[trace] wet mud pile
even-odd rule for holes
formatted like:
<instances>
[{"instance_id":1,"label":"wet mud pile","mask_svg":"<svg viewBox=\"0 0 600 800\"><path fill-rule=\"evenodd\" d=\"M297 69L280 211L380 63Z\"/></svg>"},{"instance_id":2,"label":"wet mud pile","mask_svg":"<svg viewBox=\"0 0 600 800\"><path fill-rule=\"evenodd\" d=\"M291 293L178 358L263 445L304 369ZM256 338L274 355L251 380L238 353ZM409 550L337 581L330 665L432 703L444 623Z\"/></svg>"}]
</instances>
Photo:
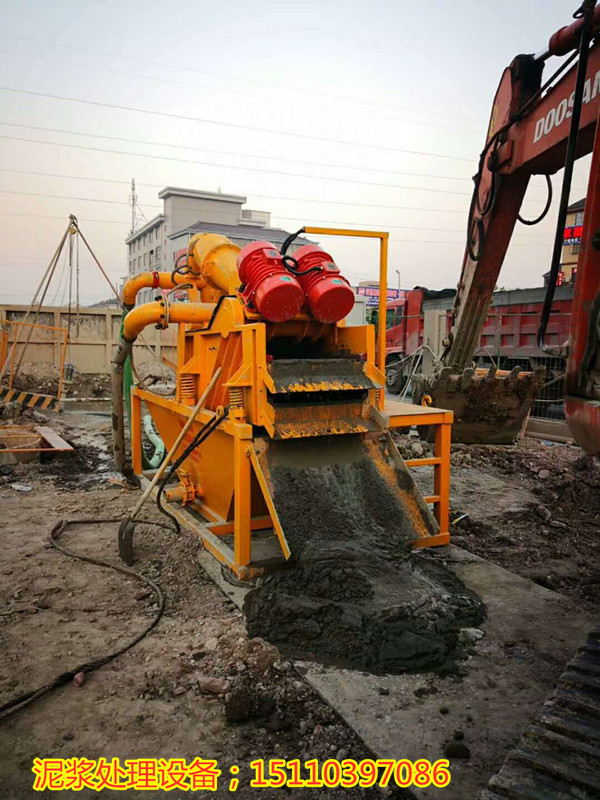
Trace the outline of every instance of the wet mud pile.
<instances>
[{"instance_id":1,"label":"wet mud pile","mask_svg":"<svg viewBox=\"0 0 600 800\"><path fill-rule=\"evenodd\" d=\"M286 446L286 456L273 461L270 471L274 501L295 561L291 569L274 574L247 596L245 611L250 635L266 638L291 656L380 674L424 671L453 672L462 650L457 637L461 628L478 626L486 616L483 603L451 572L438 562L408 548L413 526L397 496L356 440L323 450ZM407 480L406 473L398 472L399 483Z\"/></svg>"}]
</instances>

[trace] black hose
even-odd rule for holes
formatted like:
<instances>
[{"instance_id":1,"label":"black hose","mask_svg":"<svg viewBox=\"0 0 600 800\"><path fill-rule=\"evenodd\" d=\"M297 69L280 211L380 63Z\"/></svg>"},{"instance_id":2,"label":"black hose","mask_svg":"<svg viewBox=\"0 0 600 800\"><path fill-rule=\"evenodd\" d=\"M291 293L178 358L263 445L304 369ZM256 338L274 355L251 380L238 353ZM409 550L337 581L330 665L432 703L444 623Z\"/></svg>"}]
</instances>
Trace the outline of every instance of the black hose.
<instances>
[{"instance_id":1,"label":"black hose","mask_svg":"<svg viewBox=\"0 0 600 800\"><path fill-rule=\"evenodd\" d=\"M580 123L583 96L586 78L589 51L593 27L595 0L584 0L580 10L576 12L576 16L583 16L583 22L580 31L579 55L570 130L568 139L563 178L550 271L537 336L537 345L542 350L546 350L545 337L549 318L554 297L556 284L559 273L568 205Z\"/></svg>"},{"instance_id":2,"label":"black hose","mask_svg":"<svg viewBox=\"0 0 600 800\"><path fill-rule=\"evenodd\" d=\"M280 250L282 256L285 256L290 246L297 237L305 232L305 228L303 227L297 231L289 235L284 241Z\"/></svg>"},{"instance_id":3,"label":"black hose","mask_svg":"<svg viewBox=\"0 0 600 800\"><path fill-rule=\"evenodd\" d=\"M283 254L282 257L282 263L289 272L295 276L304 276L314 272L322 272L322 266L314 266L302 271L300 270L298 261L292 256Z\"/></svg>"},{"instance_id":4,"label":"black hose","mask_svg":"<svg viewBox=\"0 0 600 800\"><path fill-rule=\"evenodd\" d=\"M191 269L189 265L186 265L182 267L178 267L179 262L183 259L188 257L188 252L181 254L176 260L173 269L171 273L171 279L174 284L176 283L175 276L179 274L180 275L184 276L190 273Z\"/></svg>"},{"instance_id":5,"label":"black hose","mask_svg":"<svg viewBox=\"0 0 600 800\"><path fill-rule=\"evenodd\" d=\"M533 226L539 224L546 216L550 209L553 197L553 189L550 175L545 175L547 186L547 198L545 206L540 215L535 220L528 220L524 218L519 214L517 216L518 221L527 226Z\"/></svg>"},{"instance_id":6,"label":"black hose","mask_svg":"<svg viewBox=\"0 0 600 800\"><path fill-rule=\"evenodd\" d=\"M114 570L147 584L156 596L159 606L151 621L131 641L112 653L78 665L60 674L41 687L20 694L0 705L0 719L8 717L54 690L73 680L78 673L89 673L105 665L132 648L151 632L158 623L163 614L165 606L165 599L160 586L147 576L125 567L72 551L59 544L56 540L70 525L97 524L121 522L121 518L105 518L103 519L89 519L59 520L49 532L49 540L51 545L65 555L91 564ZM166 528L163 523L146 520L139 521Z\"/></svg>"}]
</instances>

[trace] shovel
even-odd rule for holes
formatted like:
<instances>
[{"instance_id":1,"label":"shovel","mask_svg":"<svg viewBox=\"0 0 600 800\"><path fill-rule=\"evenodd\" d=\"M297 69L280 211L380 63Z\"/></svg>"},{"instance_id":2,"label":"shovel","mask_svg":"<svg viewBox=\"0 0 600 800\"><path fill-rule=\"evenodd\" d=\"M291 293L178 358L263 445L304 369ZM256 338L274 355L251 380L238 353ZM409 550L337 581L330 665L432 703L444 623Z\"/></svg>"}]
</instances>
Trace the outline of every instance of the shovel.
<instances>
[{"instance_id":1,"label":"shovel","mask_svg":"<svg viewBox=\"0 0 600 800\"><path fill-rule=\"evenodd\" d=\"M176 452L207 398L221 372L221 367L218 367L205 390L193 410L173 445L148 486L130 514L122 519L118 533L118 548L120 557L128 566L132 566L134 562L133 555L133 543L134 523L135 519L172 460Z\"/></svg>"}]
</instances>

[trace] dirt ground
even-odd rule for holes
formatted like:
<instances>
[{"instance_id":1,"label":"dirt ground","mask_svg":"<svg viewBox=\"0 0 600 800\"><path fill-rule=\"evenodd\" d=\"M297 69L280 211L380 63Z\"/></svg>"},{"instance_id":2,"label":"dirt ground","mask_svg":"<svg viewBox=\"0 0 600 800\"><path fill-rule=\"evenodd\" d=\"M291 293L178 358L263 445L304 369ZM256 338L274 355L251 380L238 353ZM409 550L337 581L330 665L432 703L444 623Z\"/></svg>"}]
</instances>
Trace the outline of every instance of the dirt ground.
<instances>
[{"instance_id":1,"label":"dirt ground","mask_svg":"<svg viewBox=\"0 0 600 800\"><path fill-rule=\"evenodd\" d=\"M453 543L542 585L578 600L593 610L597 610L600 596L600 467L595 459L585 456L578 447L548 443L534 439L525 439L515 447L489 447L475 446L456 449L453 455L453 520L465 513L470 515L453 525Z\"/></svg>"},{"instance_id":2,"label":"dirt ground","mask_svg":"<svg viewBox=\"0 0 600 800\"><path fill-rule=\"evenodd\" d=\"M229 797L230 766L240 765L240 797L281 797L281 790L248 788L253 759L368 758L372 755L274 647L260 639L248 639L242 615L205 574L197 561L197 544L192 537L148 525L136 528L136 567L160 583L167 599L166 613L156 629L134 649L89 676L83 687L66 686L0 723L1 799L14 800L33 796L33 758L186 758L215 758L223 772L218 791L196 796ZM0 555L0 646L3 656L0 666L0 703L24 691L36 688L72 666L118 648L142 629L152 615L154 598L140 584L111 571L77 561L45 547L48 530L58 518L119 517L133 506L137 493L112 484L106 458L108 418L72 417L69 426L52 422L70 441L84 443L85 452L61 455L48 464L0 468L0 533L3 545ZM116 559L116 525L91 524L64 532L64 546L101 558ZM381 797L380 791L303 789L290 790L302 798ZM124 791L122 797L166 797L162 791ZM15 483L31 487L25 494L10 487ZM79 797L95 797L97 792L83 789ZM48 796L71 796L70 792L47 792ZM164 520L152 507L147 514Z\"/></svg>"},{"instance_id":3,"label":"dirt ground","mask_svg":"<svg viewBox=\"0 0 600 800\"><path fill-rule=\"evenodd\" d=\"M218 791L196 796L229 797L230 766L240 765L240 798L279 798L285 790L301 798L381 797L380 790L251 789L249 764L253 759L367 758L371 755L353 732L315 692L274 646L259 638L249 638L242 615L198 565L196 540L152 525L140 525L135 532L136 567L160 583L167 598L166 613L155 630L131 651L90 675L81 688L69 684L0 723L1 800L34 797L32 758L186 758L216 758L223 772ZM110 473L107 416L66 414L51 424L78 448L75 453L60 455L48 463L0 468L0 601L0 702L38 686L72 666L116 649L143 628L155 612L154 598L140 584L114 572L70 559L46 546L48 530L58 518L119 517L135 503L137 492L121 487ZM455 448L453 455L453 531L456 544L596 609L600 590L600 469L576 448L526 440L513 448L489 447ZM116 524L90 524L65 532L64 544L89 555L116 560ZM165 797L164 791L126 792L121 797ZM406 437L401 448L427 448L418 440ZM162 519L151 505L146 512L150 519ZM27 493L12 488L14 484L31 487ZM80 797L97 796L92 790L82 790ZM450 789L443 796L458 800Z\"/></svg>"},{"instance_id":4,"label":"dirt ground","mask_svg":"<svg viewBox=\"0 0 600 800\"><path fill-rule=\"evenodd\" d=\"M597 460L584 455L579 447L525 437L514 446L453 445L451 461L451 527L452 543L548 588L581 601L591 610L597 610L600 592L600 466ZM404 457L421 457L430 453L430 445L413 435L396 436L397 444ZM432 468L415 469L417 483L425 491L431 491Z\"/></svg>"}]
</instances>

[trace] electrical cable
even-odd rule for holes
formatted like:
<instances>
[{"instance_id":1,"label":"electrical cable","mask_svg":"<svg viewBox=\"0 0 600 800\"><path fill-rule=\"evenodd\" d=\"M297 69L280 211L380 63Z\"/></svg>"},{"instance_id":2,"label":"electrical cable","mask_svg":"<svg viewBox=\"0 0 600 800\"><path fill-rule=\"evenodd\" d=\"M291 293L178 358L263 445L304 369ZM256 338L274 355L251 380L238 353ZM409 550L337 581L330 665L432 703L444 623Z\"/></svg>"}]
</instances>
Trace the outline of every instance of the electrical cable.
<instances>
[{"instance_id":1,"label":"electrical cable","mask_svg":"<svg viewBox=\"0 0 600 800\"><path fill-rule=\"evenodd\" d=\"M419 173L381 168L372 168L347 164L329 163L268 155L219 150L210 148L125 137L112 136L96 133L90 133L73 130L6 122L0 120L0 125L8 127L63 134L82 137L100 139L152 146L168 147L172 149L189 150L198 152L232 156L238 158L246 158L282 162L286 164L293 163L324 168L346 169L351 171L372 172L390 175L397 175L468 182L472 179L468 177L459 177L425 173ZM138 186L148 185L142 183Z\"/></svg>"},{"instance_id":2,"label":"electrical cable","mask_svg":"<svg viewBox=\"0 0 600 800\"><path fill-rule=\"evenodd\" d=\"M78 525L120 523L122 518L90 518L87 519L59 520L49 532L49 541L52 547L69 557L101 567L114 570L146 584L154 593L158 602L158 608L152 619L139 634L123 646L108 654L78 665L67 671L61 673L52 680L39 688L19 694L0 705L0 720L17 712L54 690L73 680L78 673L89 673L105 665L134 647L155 628L164 613L165 599L160 586L150 578L129 568L70 550L57 542L57 538L61 536L68 527ZM139 522L166 528L170 528L165 523L144 519Z\"/></svg>"},{"instance_id":3,"label":"electrical cable","mask_svg":"<svg viewBox=\"0 0 600 800\"><path fill-rule=\"evenodd\" d=\"M296 197L262 194L252 192L251 197L257 198L284 201L308 203L315 203L323 205L338 205L365 208L375 208L391 210L406 210L427 213L453 213L464 214L463 209L435 208L429 208L399 205L362 203L302 197ZM131 181L78 175L71 175L4 168L0 168L0 172L7 172L34 176L107 183L129 186ZM156 189L163 189L165 184L137 183L141 187ZM442 177L432 175L430 177Z\"/></svg>"},{"instance_id":4,"label":"electrical cable","mask_svg":"<svg viewBox=\"0 0 600 800\"><path fill-rule=\"evenodd\" d=\"M382 145L374 143L364 143L310 134L304 134L292 131L285 131L257 126L245 125L241 123L225 122L210 119L155 110L98 101L82 98L74 98L56 94L5 86L0 86L0 90L12 93L33 96L76 104L80 104L131 112L223 127L284 136L306 140L319 141L335 144L366 148L378 151L399 152L414 155L425 156L456 161L472 161L467 158Z\"/></svg>"},{"instance_id":5,"label":"electrical cable","mask_svg":"<svg viewBox=\"0 0 600 800\"><path fill-rule=\"evenodd\" d=\"M116 59L153 66L161 69L172 69L225 80L247 83L269 87L281 92L288 94L289 86L244 76L235 76L211 72L190 67L180 60L178 64L167 64L163 62L126 56L121 53L112 53L105 51L99 51L58 42L50 42L46 39L42 40L31 37L17 36L11 33L10 37L6 37L11 42L16 39L33 43L45 47L57 47L84 53L88 59L90 55L98 55L112 60ZM341 95L337 92L328 92L311 88L304 89L299 86L295 86L293 91L311 95L318 95L328 99L343 100L368 107L379 107L380 102L375 100L365 101L357 100L356 95L350 96ZM416 109L412 110L404 108L404 110L414 111L445 118L451 117L472 122L484 124L482 120L476 118L427 110Z\"/></svg>"},{"instance_id":6,"label":"electrical cable","mask_svg":"<svg viewBox=\"0 0 600 800\"><path fill-rule=\"evenodd\" d=\"M289 248L296 238L305 232L305 227L302 227L295 232L288 235L282 244L280 251L283 256L285 256Z\"/></svg>"},{"instance_id":7,"label":"electrical cable","mask_svg":"<svg viewBox=\"0 0 600 800\"><path fill-rule=\"evenodd\" d=\"M47 141L29 138L0 135L0 139L5 140L39 144L57 147L133 157L189 164L259 173L263 175L268 174L281 175L287 177L353 184L402 189L415 189L416 187L368 181L357 180L349 178L331 177L288 172L260 167L242 166L190 159L185 159L160 155L140 153L132 151L122 151L100 148L89 145L80 145ZM426 191L440 194L467 195L469 193L440 189L422 188L418 191Z\"/></svg>"},{"instance_id":8,"label":"electrical cable","mask_svg":"<svg viewBox=\"0 0 600 800\"><path fill-rule=\"evenodd\" d=\"M187 259L188 255L187 251L178 256L175 262L174 267L171 273L171 279L174 284L176 281L175 276L178 274L183 276L187 275L191 273L191 268L188 264L181 267L177 266L182 259Z\"/></svg>"},{"instance_id":9,"label":"electrical cable","mask_svg":"<svg viewBox=\"0 0 600 800\"><path fill-rule=\"evenodd\" d=\"M108 204L129 205L124 201L106 200L94 198L75 197L60 195L51 195L43 193L23 192L0 189L0 194L13 194L38 197L46 197L58 199L73 200ZM452 233L459 233L460 229L425 227L414 225L396 225L383 222L384 223L365 223L371 227L381 229ZM364 225L366 224L344 220L333 220L304 218L306 222L321 224L325 223L334 225L349 226ZM299 217L289 217L274 213L273 216L279 220L292 221ZM176 270L180 274L185 275L189 274L188 268L183 268L187 271ZM185 258L187 254L182 254L179 258ZM412 187L417 191L422 191L417 187ZM148 206L155 208L161 208L161 206ZM547 237L536 237L541 240ZM293 234L292 239L297 235Z\"/></svg>"},{"instance_id":10,"label":"electrical cable","mask_svg":"<svg viewBox=\"0 0 600 800\"><path fill-rule=\"evenodd\" d=\"M189 87L203 91L215 92L219 94L231 94L245 98L254 97L264 99L264 95L238 90L212 87L169 78L146 75L94 65L88 62L82 63L67 61L46 56L34 55L30 52L26 54L16 53L10 53L3 51L0 55L7 57L25 58L29 63L33 60L47 61L79 69L88 69L123 76L129 80L133 78L165 83L172 85ZM385 115L370 112L368 118L389 120L411 125L418 125L443 129L457 133L479 133L475 128L463 128L425 120L415 120L414 118Z\"/></svg>"}]
</instances>

